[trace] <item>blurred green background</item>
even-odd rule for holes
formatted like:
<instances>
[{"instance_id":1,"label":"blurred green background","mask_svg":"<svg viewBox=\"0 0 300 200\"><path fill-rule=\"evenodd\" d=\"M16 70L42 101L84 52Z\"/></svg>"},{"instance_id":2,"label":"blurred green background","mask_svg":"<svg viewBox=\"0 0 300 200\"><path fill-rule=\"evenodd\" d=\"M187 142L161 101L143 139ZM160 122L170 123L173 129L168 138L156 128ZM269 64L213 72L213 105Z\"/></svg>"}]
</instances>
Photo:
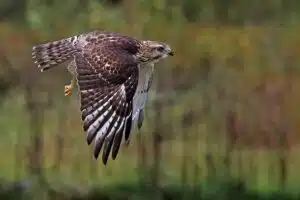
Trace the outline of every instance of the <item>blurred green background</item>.
<instances>
[{"instance_id":1,"label":"blurred green background","mask_svg":"<svg viewBox=\"0 0 300 200\"><path fill-rule=\"evenodd\" d=\"M300 195L300 172L299 146L300 114L298 104L300 98L299 60L300 46L300 1L290 0L130 0L0 0L0 174L0 197L4 199L212 199L298 199ZM109 160L107 167L93 158L92 149L86 142L81 123L78 98L75 91L71 97L64 97L64 85L69 83L71 77L63 65L41 74L31 59L31 46L93 30L103 29L133 36L142 39L161 40L170 44L176 55L156 65L155 77L149 96L144 124L141 130L133 132L130 147L122 147L116 161Z\"/></svg>"}]
</instances>

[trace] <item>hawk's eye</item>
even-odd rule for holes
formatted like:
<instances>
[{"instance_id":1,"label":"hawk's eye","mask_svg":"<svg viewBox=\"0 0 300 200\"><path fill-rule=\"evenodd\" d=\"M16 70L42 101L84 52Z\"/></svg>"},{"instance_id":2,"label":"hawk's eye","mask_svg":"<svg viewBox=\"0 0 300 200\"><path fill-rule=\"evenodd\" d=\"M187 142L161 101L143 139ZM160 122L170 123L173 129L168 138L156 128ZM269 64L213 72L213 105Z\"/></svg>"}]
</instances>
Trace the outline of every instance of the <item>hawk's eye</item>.
<instances>
[{"instance_id":1,"label":"hawk's eye","mask_svg":"<svg viewBox=\"0 0 300 200\"><path fill-rule=\"evenodd\" d=\"M161 46L156 49L160 52L163 52L164 51L164 47Z\"/></svg>"}]
</instances>

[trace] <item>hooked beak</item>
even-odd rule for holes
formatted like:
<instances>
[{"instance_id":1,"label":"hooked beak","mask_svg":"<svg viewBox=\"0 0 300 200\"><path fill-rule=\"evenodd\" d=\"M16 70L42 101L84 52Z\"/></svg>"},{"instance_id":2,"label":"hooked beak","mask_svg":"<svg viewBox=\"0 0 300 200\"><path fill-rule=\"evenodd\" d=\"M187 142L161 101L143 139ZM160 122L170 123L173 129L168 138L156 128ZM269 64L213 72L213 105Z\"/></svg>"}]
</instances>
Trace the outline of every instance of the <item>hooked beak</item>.
<instances>
[{"instance_id":1,"label":"hooked beak","mask_svg":"<svg viewBox=\"0 0 300 200\"><path fill-rule=\"evenodd\" d=\"M169 56L173 56L174 54L173 50L172 52L171 50L168 54Z\"/></svg>"}]
</instances>

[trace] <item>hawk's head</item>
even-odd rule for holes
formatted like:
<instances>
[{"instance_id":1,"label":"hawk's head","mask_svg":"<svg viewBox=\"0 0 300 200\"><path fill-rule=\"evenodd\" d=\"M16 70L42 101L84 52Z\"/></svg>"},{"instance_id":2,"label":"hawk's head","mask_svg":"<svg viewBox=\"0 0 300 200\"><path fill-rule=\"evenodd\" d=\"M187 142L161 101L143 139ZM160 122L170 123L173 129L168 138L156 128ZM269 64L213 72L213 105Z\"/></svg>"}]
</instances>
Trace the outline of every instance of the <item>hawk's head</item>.
<instances>
[{"instance_id":1,"label":"hawk's head","mask_svg":"<svg viewBox=\"0 0 300 200\"><path fill-rule=\"evenodd\" d=\"M161 42L155 41L151 41L147 40L141 42L141 45L136 55L139 62L145 63L146 62L155 62L163 58L165 58L169 56L173 56L173 53L171 49L168 44Z\"/></svg>"}]
</instances>

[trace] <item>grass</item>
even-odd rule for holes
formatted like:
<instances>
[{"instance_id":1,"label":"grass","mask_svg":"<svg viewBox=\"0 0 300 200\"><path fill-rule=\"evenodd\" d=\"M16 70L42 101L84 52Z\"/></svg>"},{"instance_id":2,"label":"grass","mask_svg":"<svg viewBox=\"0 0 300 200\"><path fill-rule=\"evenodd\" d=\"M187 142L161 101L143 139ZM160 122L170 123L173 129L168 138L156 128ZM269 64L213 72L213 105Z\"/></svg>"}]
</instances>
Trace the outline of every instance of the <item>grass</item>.
<instances>
[{"instance_id":1,"label":"grass","mask_svg":"<svg viewBox=\"0 0 300 200\"><path fill-rule=\"evenodd\" d=\"M67 186L60 187L59 189L51 187L46 190L37 186L36 188L25 192L15 187L0 188L0 197L7 199L49 199L49 200L56 199L70 200L93 199L126 199L131 200L138 199L142 200L153 199L170 199L174 200L179 199L201 199L205 200L214 199L243 199L249 200L256 199L262 200L297 199L297 197L286 193L286 192L281 191L269 193L263 192L255 192L245 188L242 182L236 181L218 181L214 180L209 186L197 185L193 187L187 186L183 187L180 185L174 184L170 184L166 186L157 188L149 187L140 187L140 184L136 183L128 183L130 182L115 184L113 186L97 187L89 187L75 186L71 187Z\"/></svg>"},{"instance_id":2,"label":"grass","mask_svg":"<svg viewBox=\"0 0 300 200\"><path fill-rule=\"evenodd\" d=\"M259 191L269 191L273 192L282 189L279 177L279 164L278 153L276 150L258 149L239 149L233 150L230 154L231 165L228 169L223 162L226 156L224 140L215 138L210 139L206 133L204 128L200 126L198 132L190 133L189 139L184 142L178 138L167 140L162 142L159 180L163 185L171 182L180 182L182 178L182 163L185 156L187 156L187 184L194 184L195 177L195 173L197 173L196 183L204 183L211 177L210 170L214 172L213 177L222 178L234 177L239 180L245 181L247 188ZM46 111L44 129L44 148L43 158L44 174L48 182L52 185L63 185L67 184L89 185L93 184L100 185L112 185L126 181L131 182L136 182L139 180L138 155L137 138L135 133L130 148L123 147L117 160L109 162L107 168L102 165L101 160L95 161L92 156L91 147L87 146L85 142L85 138L80 126L80 118L76 115L69 115L69 118L59 119L58 109L55 105L51 110ZM18 174L18 178L24 178L28 175L26 165L28 163L27 150L30 146L30 131L28 125L28 117L23 107L24 105L22 98L18 97L10 97L1 108L1 121L2 132L0 141L1 145L0 158L1 156L0 165L1 169L0 176L5 179L12 180L16 179L16 174ZM287 170L288 172L284 190L294 194L299 192L298 188L300 175L298 168L300 165L300 160L298 159L299 149L296 147L289 150L286 155ZM153 118L147 117L144 125L143 130L150 130L142 132L144 138L143 143L147 151L147 156L148 168L151 168L153 153L153 145L150 128L153 122ZM56 165L56 135L58 131L63 139L63 147L62 158L59 163L59 169ZM67 112L76 113L73 109L75 101L71 101L66 110ZM184 132L183 128L179 129L177 124L176 133L180 134ZM207 159L207 155L212 155L212 164L208 163ZM197 166L199 172L195 172L195 166ZM63 125L58 125L60 119ZM197 134L197 140L192 138ZM59 131L57 127L61 127Z\"/></svg>"}]
</instances>

